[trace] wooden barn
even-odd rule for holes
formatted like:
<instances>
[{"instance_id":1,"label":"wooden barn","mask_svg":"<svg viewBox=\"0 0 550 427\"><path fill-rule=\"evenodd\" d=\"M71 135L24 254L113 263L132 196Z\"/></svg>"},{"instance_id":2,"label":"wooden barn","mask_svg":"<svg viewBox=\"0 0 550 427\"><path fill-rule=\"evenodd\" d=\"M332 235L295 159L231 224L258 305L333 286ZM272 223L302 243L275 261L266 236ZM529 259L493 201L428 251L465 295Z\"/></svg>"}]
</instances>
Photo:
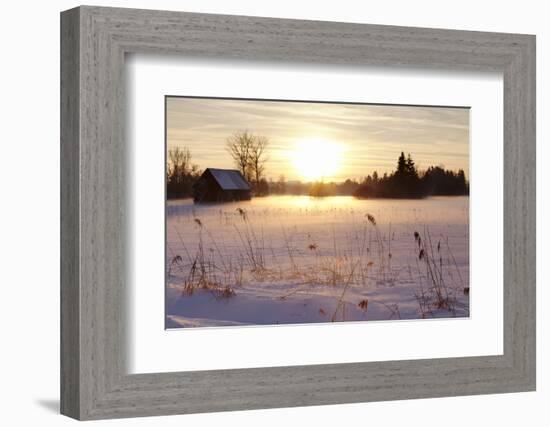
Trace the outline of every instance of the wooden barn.
<instances>
[{"instance_id":1,"label":"wooden barn","mask_svg":"<svg viewBox=\"0 0 550 427\"><path fill-rule=\"evenodd\" d=\"M206 202L226 202L244 200L251 200L251 186L244 177L238 170L234 170L207 168L193 186L193 194L195 203Z\"/></svg>"}]
</instances>

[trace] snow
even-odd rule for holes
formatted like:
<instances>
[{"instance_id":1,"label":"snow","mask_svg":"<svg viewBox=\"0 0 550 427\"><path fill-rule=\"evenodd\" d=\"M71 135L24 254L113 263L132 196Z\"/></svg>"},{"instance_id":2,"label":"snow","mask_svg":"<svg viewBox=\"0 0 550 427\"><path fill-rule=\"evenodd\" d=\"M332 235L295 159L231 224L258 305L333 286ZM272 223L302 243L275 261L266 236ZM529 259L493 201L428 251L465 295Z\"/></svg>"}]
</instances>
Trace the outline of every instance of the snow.
<instances>
[{"instance_id":1,"label":"snow","mask_svg":"<svg viewBox=\"0 0 550 427\"><path fill-rule=\"evenodd\" d=\"M283 324L469 316L469 197L436 197L420 200L361 200L343 196L320 198L301 196L270 196L240 202L221 204L194 204L189 200L170 201L166 207L167 230L166 266L166 328Z\"/></svg>"},{"instance_id":2,"label":"snow","mask_svg":"<svg viewBox=\"0 0 550 427\"><path fill-rule=\"evenodd\" d=\"M208 169L216 180L222 189L229 190L250 190L250 186L247 181L243 178L239 172L235 170L227 170L221 169L210 168Z\"/></svg>"}]
</instances>

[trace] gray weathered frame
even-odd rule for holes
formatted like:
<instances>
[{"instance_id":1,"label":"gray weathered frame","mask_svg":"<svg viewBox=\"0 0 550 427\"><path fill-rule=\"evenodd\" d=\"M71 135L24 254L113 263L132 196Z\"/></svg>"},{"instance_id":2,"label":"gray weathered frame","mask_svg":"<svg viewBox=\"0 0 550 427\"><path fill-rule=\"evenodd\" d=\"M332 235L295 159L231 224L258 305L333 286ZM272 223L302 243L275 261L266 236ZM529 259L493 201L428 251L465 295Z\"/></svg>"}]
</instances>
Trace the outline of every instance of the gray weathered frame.
<instances>
[{"instance_id":1,"label":"gray weathered frame","mask_svg":"<svg viewBox=\"0 0 550 427\"><path fill-rule=\"evenodd\" d=\"M535 36L527 35L477 32L157 11L92 7L84 6L61 13L61 413L79 419L92 419L299 406L475 394L526 391L535 390ZM126 237L125 214L124 65L125 53L165 53L201 57L256 59L328 64L412 66L465 70L490 70L504 73L504 355L494 356L189 372L128 375L125 371L125 265Z\"/></svg>"}]
</instances>

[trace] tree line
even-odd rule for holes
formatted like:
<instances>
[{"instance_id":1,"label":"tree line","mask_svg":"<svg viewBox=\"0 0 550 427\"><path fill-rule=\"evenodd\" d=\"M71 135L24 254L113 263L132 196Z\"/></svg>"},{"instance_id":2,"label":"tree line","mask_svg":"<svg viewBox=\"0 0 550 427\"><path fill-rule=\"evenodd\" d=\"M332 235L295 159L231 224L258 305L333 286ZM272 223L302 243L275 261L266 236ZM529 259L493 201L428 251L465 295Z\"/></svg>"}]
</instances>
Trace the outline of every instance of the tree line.
<instances>
[{"instance_id":1,"label":"tree line","mask_svg":"<svg viewBox=\"0 0 550 427\"><path fill-rule=\"evenodd\" d=\"M251 185L255 196L264 196L270 194L308 195L316 197L343 195L352 195L358 198L419 198L435 195L469 195L469 186L463 170L454 171L438 166L432 166L423 171L419 171L412 157L401 152L394 172L380 176L376 170L360 181L348 179L341 183L329 182L321 182L305 183L297 181L288 181L281 174L277 181L266 179L265 168L269 139L243 130L232 135L226 140L226 149L233 161L234 165ZM168 150L167 163L167 195L168 199L192 197L192 187L203 172L192 160L191 151L187 148L174 147Z\"/></svg>"},{"instance_id":2,"label":"tree line","mask_svg":"<svg viewBox=\"0 0 550 427\"><path fill-rule=\"evenodd\" d=\"M358 198L421 198L431 196L444 196L465 195L469 194L469 185L463 170L454 171L445 169L440 166L432 166L420 172L410 154L406 156L401 152L394 172L384 173L381 177L376 170L360 181L348 179L342 182L322 182L304 183L295 181L291 182L269 182L269 189L272 194L306 195L317 197L352 195Z\"/></svg>"},{"instance_id":3,"label":"tree line","mask_svg":"<svg viewBox=\"0 0 550 427\"><path fill-rule=\"evenodd\" d=\"M432 166L423 172L419 172L410 154L406 158L402 151L397 162L396 170L390 174L385 173L381 178L376 171L372 175L368 175L360 185L354 190L353 195L359 198L419 198L442 195L469 195L469 184L462 169L457 171L447 170L439 166Z\"/></svg>"}]
</instances>

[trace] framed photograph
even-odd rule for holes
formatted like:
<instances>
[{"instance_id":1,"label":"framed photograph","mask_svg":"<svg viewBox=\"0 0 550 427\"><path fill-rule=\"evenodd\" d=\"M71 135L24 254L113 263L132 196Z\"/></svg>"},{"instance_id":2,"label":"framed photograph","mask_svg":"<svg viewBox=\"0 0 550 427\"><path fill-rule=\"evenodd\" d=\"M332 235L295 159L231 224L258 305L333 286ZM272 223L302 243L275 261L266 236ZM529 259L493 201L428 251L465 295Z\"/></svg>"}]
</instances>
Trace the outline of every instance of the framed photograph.
<instances>
[{"instance_id":1,"label":"framed photograph","mask_svg":"<svg viewBox=\"0 0 550 427\"><path fill-rule=\"evenodd\" d=\"M197 98L166 96L167 171L166 176L167 205L166 210L166 328L293 324L327 322L469 317L469 108L337 103L274 100Z\"/></svg>"},{"instance_id":2,"label":"framed photograph","mask_svg":"<svg viewBox=\"0 0 550 427\"><path fill-rule=\"evenodd\" d=\"M79 419L146 416L535 390L535 36L459 31L84 6L61 13L61 200L61 413Z\"/></svg>"}]
</instances>

